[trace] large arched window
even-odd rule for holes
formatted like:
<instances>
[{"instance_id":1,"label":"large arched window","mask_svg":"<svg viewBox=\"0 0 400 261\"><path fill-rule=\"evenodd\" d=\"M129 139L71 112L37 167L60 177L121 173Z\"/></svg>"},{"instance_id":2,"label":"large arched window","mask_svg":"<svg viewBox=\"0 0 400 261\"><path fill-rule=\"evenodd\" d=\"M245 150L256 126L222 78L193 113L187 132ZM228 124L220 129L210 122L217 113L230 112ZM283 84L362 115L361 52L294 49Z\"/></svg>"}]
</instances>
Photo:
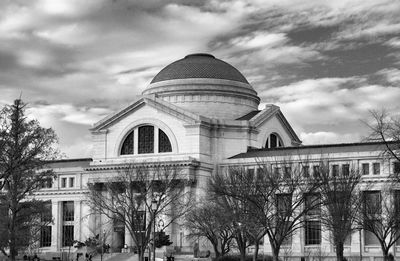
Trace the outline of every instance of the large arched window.
<instances>
[{"instance_id":1,"label":"large arched window","mask_svg":"<svg viewBox=\"0 0 400 261\"><path fill-rule=\"evenodd\" d=\"M265 148L273 148L282 147L284 146L282 141L279 135L275 134L276 133L271 133L267 139L266 141Z\"/></svg>"},{"instance_id":2,"label":"large arched window","mask_svg":"<svg viewBox=\"0 0 400 261\"><path fill-rule=\"evenodd\" d=\"M128 134L122 144L120 152L121 155L144 154L156 153L161 153L172 152L172 148L171 143L168 137L162 130L155 126L149 125L143 125L135 128Z\"/></svg>"}]
</instances>

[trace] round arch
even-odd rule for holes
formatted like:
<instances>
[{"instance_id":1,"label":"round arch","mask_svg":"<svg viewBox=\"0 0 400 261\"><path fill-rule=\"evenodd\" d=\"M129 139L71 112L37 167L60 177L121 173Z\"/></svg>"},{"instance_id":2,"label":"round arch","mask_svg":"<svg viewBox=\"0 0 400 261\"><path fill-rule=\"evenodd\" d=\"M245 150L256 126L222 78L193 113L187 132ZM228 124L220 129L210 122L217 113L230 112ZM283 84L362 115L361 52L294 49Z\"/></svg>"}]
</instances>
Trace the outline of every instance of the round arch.
<instances>
[{"instance_id":1,"label":"round arch","mask_svg":"<svg viewBox=\"0 0 400 261\"><path fill-rule=\"evenodd\" d=\"M139 127L147 125L150 125L158 128L164 132L168 137L171 144L172 150L172 152L168 152L165 154L174 153L178 153L179 151L177 140L171 129L169 128L167 124L160 120L152 118L142 118L144 119L137 120L133 122L126 126L118 136L116 140L116 143L114 147L114 155L117 157L124 156L126 155L121 155L120 153L123 143L132 130ZM158 152L154 152L154 154L158 154Z\"/></svg>"}]
</instances>

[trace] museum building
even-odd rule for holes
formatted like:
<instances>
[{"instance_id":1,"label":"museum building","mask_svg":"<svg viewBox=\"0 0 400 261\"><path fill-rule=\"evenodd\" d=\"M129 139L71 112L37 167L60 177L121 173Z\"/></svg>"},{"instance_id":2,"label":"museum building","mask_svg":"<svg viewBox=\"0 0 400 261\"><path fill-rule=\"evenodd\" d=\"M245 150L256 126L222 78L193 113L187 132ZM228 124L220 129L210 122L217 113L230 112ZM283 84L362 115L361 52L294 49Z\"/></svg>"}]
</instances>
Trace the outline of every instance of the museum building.
<instances>
[{"instance_id":1,"label":"museum building","mask_svg":"<svg viewBox=\"0 0 400 261\"><path fill-rule=\"evenodd\" d=\"M86 199L88 192L88 185L107 181L123 166L131 163L176 165L183 169L186 190L192 190L199 200L203 194L209 178L217 171L229 166L241 165L250 170L257 171L257 164L260 160L278 162L288 157L308 156L310 172L316 171L316 167L324 156L329 157L332 168L339 172L346 172L352 167L356 166L363 170L364 180L374 184L373 193L380 193L380 189L386 184L388 175L400 169L390 157L382 157L382 143L363 143L316 145L303 145L278 106L271 104L259 109L260 100L255 90L238 70L229 64L209 54L191 54L168 65L155 76L140 97L127 106L101 120L90 129L92 135L93 149L91 158L61 160L52 162L51 166L57 176L53 183L37 192L36 198L51 201L51 209L54 222L42 230L40 245L42 252L60 252L68 247L67 237L83 242L101 231L102 216L92 214ZM289 249L292 256L304 256L313 251L322 251L328 255L334 255L334 248L318 220L310 220L304 229L295 234L282 252ZM345 247L345 255L350 255L377 256L381 255L379 243L370 235L362 231L353 234ZM186 238L188 231L178 224L173 224L166 230L176 250L192 251L194 243ZM127 229L113 229L109 241L113 248L132 247L133 243ZM266 237L261 252L270 253L270 246ZM274 167L279 171L283 167L278 164ZM395 245L392 252L397 250Z\"/></svg>"}]
</instances>

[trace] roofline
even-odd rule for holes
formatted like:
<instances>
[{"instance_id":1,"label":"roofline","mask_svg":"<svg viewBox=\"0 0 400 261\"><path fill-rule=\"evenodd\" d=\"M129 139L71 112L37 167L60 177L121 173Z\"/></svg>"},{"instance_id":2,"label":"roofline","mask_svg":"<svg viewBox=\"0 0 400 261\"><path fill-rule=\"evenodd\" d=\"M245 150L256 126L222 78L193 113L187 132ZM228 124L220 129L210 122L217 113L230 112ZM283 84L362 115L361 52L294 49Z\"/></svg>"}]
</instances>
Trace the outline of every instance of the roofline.
<instances>
[{"instance_id":1,"label":"roofline","mask_svg":"<svg viewBox=\"0 0 400 261\"><path fill-rule=\"evenodd\" d=\"M45 162L48 163L55 163L72 162L78 162L93 161L93 159L91 158L75 158L73 159L66 159L50 160Z\"/></svg>"},{"instance_id":2,"label":"roofline","mask_svg":"<svg viewBox=\"0 0 400 261\"><path fill-rule=\"evenodd\" d=\"M357 146L383 145L388 144L400 144L400 142L398 141L390 141L386 142L380 141L372 141L368 142L364 142L346 143L321 144L310 145L306 145L294 146L286 147L268 148L256 149L249 147L247 151L248 152L241 153L233 156L227 159L245 158L252 157L254 156L250 156L246 157L246 154L250 153L259 152L283 151L288 150L303 150L307 149L326 148L348 147Z\"/></svg>"}]
</instances>

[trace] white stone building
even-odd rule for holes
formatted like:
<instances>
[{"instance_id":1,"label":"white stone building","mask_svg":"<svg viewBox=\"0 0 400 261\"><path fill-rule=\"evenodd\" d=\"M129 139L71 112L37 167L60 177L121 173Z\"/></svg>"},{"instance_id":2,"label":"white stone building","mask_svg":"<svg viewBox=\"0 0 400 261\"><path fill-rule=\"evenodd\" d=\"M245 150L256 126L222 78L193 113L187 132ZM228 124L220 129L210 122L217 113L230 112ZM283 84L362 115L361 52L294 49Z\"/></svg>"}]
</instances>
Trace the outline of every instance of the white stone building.
<instances>
[{"instance_id":1,"label":"white stone building","mask_svg":"<svg viewBox=\"0 0 400 261\"><path fill-rule=\"evenodd\" d=\"M87 184L104 181L122 165L129 163L141 163L150 164L158 162L179 164L185 171L186 179L195 181L196 186L187 189L194 189L199 196L205 187L208 179L217 168L233 164L243 164L251 169L256 166L256 158L280 157L284 155L300 153L318 156L325 154L333 158L336 165L354 164L368 167L367 179L384 184L385 176L394 170L390 159L381 160L381 147L375 144L338 144L323 146L301 146L301 142L277 105L268 105L259 110L260 97L239 71L230 65L207 54L192 54L167 66L156 75L142 95L128 106L98 122L90 129L93 140L93 153L91 158L54 161L51 165L58 175L51 187L43 189L36 194L38 198L51 201L54 223L42 232L41 249L46 252L59 252L66 248L65 235L72 235L75 240L84 241L98 232L101 217L90 215L90 208L85 202L87 191ZM309 249L318 248L333 254L333 248L322 235L311 235L320 239L306 239L303 231L294 236L291 247L294 255L305 255ZM379 246L354 234L346 251L355 255L362 249L364 256L380 254ZM180 226L172 226L169 232L176 248L188 251L194 246L185 237L187 232ZM127 231L115 229L111 236L112 247L132 246L132 241ZM268 253L269 243L265 240L264 251Z\"/></svg>"}]
</instances>

